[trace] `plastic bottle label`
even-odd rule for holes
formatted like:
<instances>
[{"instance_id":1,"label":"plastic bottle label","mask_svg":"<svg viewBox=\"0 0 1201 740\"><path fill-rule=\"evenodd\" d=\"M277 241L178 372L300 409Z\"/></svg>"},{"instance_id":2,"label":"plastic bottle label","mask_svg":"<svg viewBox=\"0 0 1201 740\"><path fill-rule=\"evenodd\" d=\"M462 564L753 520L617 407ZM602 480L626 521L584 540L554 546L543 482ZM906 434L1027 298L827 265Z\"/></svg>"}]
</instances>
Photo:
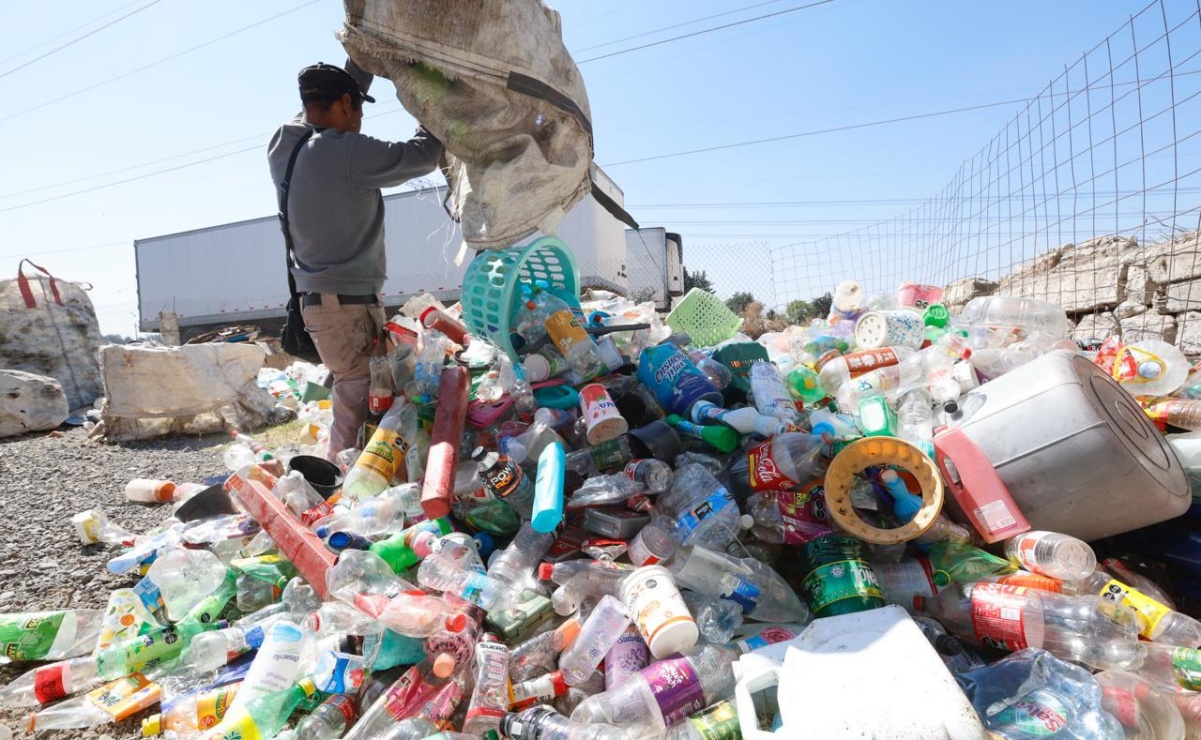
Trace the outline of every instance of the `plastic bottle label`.
<instances>
[{"instance_id":1,"label":"plastic bottle label","mask_svg":"<svg viewBox=\"0 0 1201 740\"><path fill-rule=\"evenodd\" d=\"M1173 677L1178 685L1190 691L1201 691L1201 651L1185 647L1178 647L1173 650L1171 657L1171 662Z\"/></svg>"},{"instance_id":2,"label":"plastic bottle label","mask_svg":"<svg viewBox=\"0 0 1201 740\"><path fill-rule=\"evenodd\" d=\"M198 698L196 706L196 727L203 730L215 726L223 720L233 700L237 694L240 684L228 685L204 694Z\"/></svg>"},{"instance_id":3,"label":"plastic bottle label","mask_svg":"<svg viewBox=\"0 0 1201 740\"><path fill-rule=\"evenodd\" d=\"M354 723L356 716L356 710L354 702L347 696L343 694L335 694L325 701L326 704L332 706L340 712L345 720L347 727Z\"/></svg>"},{"instance_id":4,"label":"plastic bottle label","mask_svg":"<svg viewBox=\"0 0 1201 740\"><path fill-rule=\"evenodd\" d=\"M677 531L683 534L685 539L698 529L702 522L714 515L721 512L726 508L735 504L732 494L722 486L718 491L679 515L676 523Z\"/></svg>"},{"instance_id":5,"label":"plastic bottle label","mask_svg":"<svg viewBox=\"0 0 1201 740\"><path fill-rule=\"evenodd\" d=\"M989 721L989 727L994 730L1006 730L1005 737L1035 738L1055 736L1068 727L1068 718L1071 714L1072 701L1044 687L1033 691L991 717Z\"/></svg>"},{"instance_id":6,"label":"plastic bottle label","mask_svg":"<svg viewBox=\"0 0 1201 740\"><path fill-rule=\"evenodd\" d=\"M987 583L974 586L971 592L971 615L973 631L978 642L985 646L1014 652L1028 647L1024 627L1024 616L1028 588Z\"/></svg>"},{"instance_id":7,"label":"plastic bottle label","mask_svg":"<svg viewBox=\"0 0 1201 740\"><path fill-rule=\"evenodd\" d=\"M385 692L383 705L388 714L398 722L412 715L412 709L421 701L430 694L433 688L423 677L418 666L413 666Z\"/></svg>"},{"instance_id":8,"label":"plastic bottle label","mask_svg":"<svg viewBox=\"0 0 1201 740\"><path fill-rule=\"evenodd\" d=\"M849 376L853 378L879 368L899 364L899 359L892 347L886 347L853 353L842 357L846 364Z\"/></svg>"},{"instance_id":9,"label":"plastic bottle label","mask_svg":"<svg viewBox=\"0 0 1201 740\"><path fill-rule=\"evenodd\" d=\"M159 702L161 698L161 686L150 681L139 673L132 673L130 675L107 684L88 693L87 697L92 704L109 714L113 721L120 721L142 710Z\"/></svg>"},{"instance_id":10,"label":"plastic bottle label","mask_svg":"<svg viewBox=\"0 0 1201 740\"><path fill-rule=\"evenodd\" d=\"M510 702L513 711L519 711L534 705L552 702L555 698L565 695L569 688L560 671L555 671L543 676L516 684L512 685L509 692L510 696Z\"/></svg>"},{"instance_id":11,"label":"plastic bottle label","mask_svg":"<svg viewBox=\"0 0 1201 740\"><path fill-rule=\"evenodd\" d=\"M636 625L631 624L607 653L604 660L605 684L606 691L617 687L646 667L649 659L649 650Z\"/></svg>"},{"instance_id":12,"label":"plastic bottle label","mask_svg":"<svg viewBox=\"0 0 1201 740\"><path fill-rule=\"evenodd\" d=\"M1043 564L1039 562L1036 553L1037 543L1051 533L1049 532L1035 532L1022 535L1017 548L1017 558L1019 561L1018 565L1022 566L1027 570L1038 572Z\"/></svg>"},{"instance_id":13,"label":"plastic bottle label","mask_svg":"<svg viewBox=\"0 0 1201 740\"><path fill-rule=\"evenodd\" d=\"M212 740L264 740L264 736L260 730L253 716L243 708L231 717L230 721L223 726L224 730Z\"/></svg>"},{"instance_id":14,"label":"plastic bottle label","mask_svg":"<svg viewBox=\"0 0 1201 740\"><path fill-rule=\"evenodd\" d=\"M818 612L839 601L854 598L871 598L884 599L876 575L869 564L862 560L853 559L833 562L817 567L803 579L802 588L814 612Z\"/></svg>"},{"instance_id":15,"label":"plastic bottle label","mask_svg":"<svg viewBox=\"0 0 1201 740\"><path fill-rule=\"evenodd\" d=\"M476 647L476 662L478 674L472 703L469 707L466 716L467 721L483 717L498 720L508 711L509 705L504 702L508 677L508 647L501 642L479 642ZM477 704L474 700L478 698L482 703Z\"/></svg>"},{"instance_id":16,"label":"plastic bottle label","mask_svg":"<svg viewBox=\"0 0 1201 740\"><path fill-rule=\"evenodd\" d=\"M896 563L879 563L873 565L885 587L892 603L903 605L912 604L914 597L932 598L940 591L935 582L934 571L929 558L924 556L914 559L909 559Z\"/></svg>"},{"instance_id":17,"label":"plastic bottle label","mask_svg":"<svg viewBox=\"0 0 1201 740\"><path fill-rule=\"evenodd\" d=\"M797 632L783 627L767 627L755 635L743 639L735 643L741 653L751 652L770 645L790 640L797 636Z\"/></svg>"},{"instance_id":18,"label":"plastic bottle label","mask_svg":"<svg viewBox=\"0 0 1201 740\"><path fill-rule=\"evenodd\" d=\"M623 439L619 438L590 447L589 451L593 462L597 469L603 471L622 465L628 462L631 458L627 455L628 443L623 447Z\"/></svg>"},{"instance_id":19,"label":"plastic bottle label","mask_svg":"<svg viewBox=\"0 0 1201 740\"><path fill-rule=\"evenodd\" d=\"M1117 580L1110 580L1104 585L1099 594L1101 598L1112 604L1122 604L1135 610L1142 617L1143 628L1139 635L1150 640L1155 633L1161 621L1173 611L1169 607L1147 596L1141 592Z\"/></svg>"},{"instance_id":20,"label":"plastic bottle label","mask_svg":"<svg viewBox=\"0 0 1201 740\"><path fill-rule=\"evenodd\" d=\"M748 470L751 489L755 491L768 490L776 490L795 491L800 486L799 482L793 480L780 471L779 467L774 458L772 447L773 440L769 438L763 442L750 448L748 452Z\"/></svg>"},{"instance_id":21,"label":"plastic bottle label","mask_svg":"<svg viewBox=\"0 0 1201 740\"><path fill-rule=\"evenodd\" d=\"M574 346L578 344L587 344L589 340L587 333L572 312L567 310L560 310L550 316L547 320L547 330L552 340L564 357L568 356Z\"/></svg>"},{"instance_id":22,"label":"plastic bottle label","mask_svg":"<svg viewBox=\"0 0 1201 740\"><path fill-rule=\"evenodd\" d=\"M782 491L777 494L776 503L782 519L784 542L789 545L803 545L813 540L833 533L828 524L828 520L823 483L819 480L805 485L795 492Z\"/></svg>"},{"instance_id":23,"label":"plastic bottle label","mask_svg":"<svg viewBox=\"0 0 1201 740\"><path fill-rule=\"evenodd\" d=\"M741 729L736 707L731 701L723 701L698 714L689 717L687 721L691 725L697 736L703 740L740 740L742 736Z\"/></svg>"},{"instance_id":24,"label":"plastic bottle label","mask_svg":"<svg viewBox=\"0 0 1201 740\"><path fill-rule=\"evenodd\" d=\"M389 481L397 476L405 462L405 457L410 445L400 436L398 431L378 427L356 462L356 467L368 469Z\"/></svg>"},{"instance_id":25,"label":"plastic bottle label","mask_svg":"<svg viewBox=\"0 0 1201 740\"><path fill-rule=\"evenodd\" d=\"M329 516L334 512L334 505L325 500L323 502L301 513L300 519L305 526L310 527L316 522Z\"/></svg>"},{"instance_id":26,"label":"plastic bottle label","mask_svg":"<svg viewBox=\"0 0 1201 740\"><path fill-rule=\"evenodd\" d=\"M65 697L67 693L64 681L64 665L60 663L38 668L35 673L34 680L34 694L37 701L42 704L46 704L57 699Z\"/></svg>"},{"instance_id":27,"label":"plastic bottle label","mask_svg":"<svg viewBox=\"0 0 1201 740\"><path fill-rule=\"evenodd\" d=\"M686 657L659 661L644 669L640 673L650 688L666 725L670 726L705 708L705 700L703 688L694 668Z\"/></svg>"},{"instance_id":28,"label":"plastic bottle label","mask_svg":"<svg viewBox=\"0 0 1201 740\"><path fill-rule=\"evenodd\" d=\"M519 465L510 459L481 474L486 485L498 498L506 498L515 492L520 488L525 476Z\"/></svg>"},{"instance_id":29,"label":"plastic bottle label","mask_svg":"<svg viewBox=\"0 0 1201 740\"><path fill-rule=\"evenodd\" d=\"M39 660L45 657L52 646L62 623L66 615L65 611L29 613L0 617L0 644L6 657L13 661L26 661Z\"/></svg>"},{"instance_id":30,"label":"plastic bottle label","mask_svg":"<svg viewBox=\"0 0 1201 740\"><path fill-rule=\"evenodd\" d=\"M741 607L744 613L750 614L758 605L763 592L753 583L745 579L733 577L733 587L728 593L724 594L723 598L733 601Z\"/></svg>"},{"instance_id":31,"label":"plastic bottle label","mask_svg":"<svg viewBox=\"0 0 1201 740\"><path fill-rule=\"evenodd\" d=\"M1118 352L1114 360L1112 374L1113 378L1123 384L1142 384L1154 382L1160 380L1167 371L1167 364L1163 359L1143 348L1132 346L1123 346Z\"/></svg>"}]
</instances>

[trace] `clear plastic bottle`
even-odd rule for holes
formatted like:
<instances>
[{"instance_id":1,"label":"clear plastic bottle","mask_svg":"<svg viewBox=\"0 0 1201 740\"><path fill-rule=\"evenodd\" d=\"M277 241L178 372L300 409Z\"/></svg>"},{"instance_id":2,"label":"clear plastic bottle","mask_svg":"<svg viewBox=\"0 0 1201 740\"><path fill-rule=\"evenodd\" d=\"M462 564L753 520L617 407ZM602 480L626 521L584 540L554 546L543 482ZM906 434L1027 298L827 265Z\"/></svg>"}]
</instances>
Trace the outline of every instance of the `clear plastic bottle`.
<instances>
[{"instance_id":1,"label":"clear plastic bottle","mask_svg":"<svg viewBox=\"0 0 1201 740\"><path fill-rule=\"evenodd\" d=\"M621 585L634 568L628 565L617 563L610 560L596 560L577 559L554 563L542 563L539 568L539 577L543 580L550 580L559 585L570 589L583 596L597 598L607 595L620 597Z\"/></svg>"},{"instance_id":2,"label":"clear plastic bottle","mask_svg":"<svg viewBox=\"0 0 1201 740\"><path fill-rule=\"evenodd\" d=\"M137 672L113 681L83 696L76 697L45 708L29 715L25 730L30 734L47 730L59 730L91 727L121 721L144 709L159 703L162 693L160 686Z\"/></svg>"},{"instance_id":3,"label":"clear plastic bottle","mask_svg":"<svg viewBox=\"0 0 1201 740\"><path fill-rule=\"evenodd\" d=\"M1174 692L1184 691L1193 692L1201 692L1201 650L1185 647L1146 642L1143 646L1145 658L1134 671L1160 686Z\"/></svg>"},{"instance_id":4,"label":"clear plastic bottle","mask_svg":"<svg viewBox=\"0 0 1201 740\"><path fill-rule=\"evenodd\" d=\"M729 555L702 547L685 546L679 549L667 566L679 584L700 593L735 601L749 617L762 621L777 622L803 622L809 619L808 610L784 580L769 567L752 559L740 560Z\"/></svg>"},{"instance_id":5,"label":"clear plastic bottle","mask_svg":"<svg viewBox=\"0 0 1201 740\"><path fill-rule=\"evenodd\" d=\"M581 725L559 714L549 707L537 706L518 713L509 713L501 720L500 729L501 735L509 740L629 740L630 736L622 729L605 725Z\"/></svg>"},{"instance_id":6,"label":"clear plastic bottle","mask_svg":"<svg viewBox=\"0 0 1201 740\"><path fill-rule=\"evenodd\" d=\"M623 470L623 474L630 480L643 485L647 494L655 495L666 492L670 489L674 476L674 472L671 466L659 460L650 458L632 460Z\"/></svg>"},{"instance_id":7,"label":"clear plastic bottle","mask_svg":"<svg viewBox=\"0 0 1201 740\"><path fill-rule=\"evenodd\" d=\"M468 707L465 720L461 729L465 733L480 737L487 731L496 729L509 707L508 676L509 653L508 648L495 634L485 633L475 648L475 685Z\"/></svg>"},{"instance_id":8,"label":"clear plastic bottle","mask_svg":"<svg viewBox=\"0 0 1201 740\"><path fill-rule=\"evenodd\" d=\"M343 495L351 499L362 499L378 495L390 486L393 478L407 476L406 458L418 424L416 407L404 399L398 398L381 420L374 434L346 476L342 488Z\"/></svg>"},{"instance_id":9,"label":"clear plastic bottle","mask_svg":"<svg viewBox=\"0 0 1201 740\"><path fill-rule=\"evenodd\" d=\"M560 656L559 668L565 681L571 686L577 686L588 680L610 649L630 624L630 615L623 603L612 596L604 595L582 625L579 635L570 647Z\"/></svg>"},{"instance_id":10,"label":"clear plastic bottle","mask_svg":"<svg viewBox=\"0 0 1201 740\"><path fill-rule=\"evenodd\" d=\"M734 537L740 528L740 514L733 496L707 469L698 464L686 464L676 471L671 489L660 496L656 504L655 525L663 529L678 544L704 544L716 549L723 549Z\"/></svg>"},{"instance_id":11,"label":"clear plastic bottle","mask_svg":"<svg viewBox=\"0 0 1201 740\"><path fill-rule=\"evenodd\" d=\"M583 380L605 374L607 368L594 340L589 336L568 304L548 291L536 290L532 299L535 304L534 313L543 323L554 345L558 349L574 372Z\"/></svg>"},{"instance_id":12,"label":"clear plastic bottle","mask_svg":"<svg viewBox=\"0 0 1201 740\"><path fill-rule=\"evenodd\" d=\"M334 694L325 699L316 709L297 724L296 729L297 740L336 740L342 737L354 722L357 714L354 698L341 694Z\"/></svg>"},{"instance_id":13,"label":"clear plastic bottle","mask_svg":"<svg viewBox=\"0 0 1201 740\"><path fill-rule=\"evenodd\" d=\"M756 409L763 415L775 418L789 425L799 424L799 415L791 395L780 376L775 366L763 361L752 364L750 371L751 391Z\"/></svg>"},{"instance_id":14,"label":"clear plastic bottle","mask_svg":"<svg viewBox=\"0 0 1201 740\"><path fill-rule=\"evenodd\" d=\"M1111 605L1123 605L1137 612L1140 634L1148 640L1165 644L1197 648L1201 648L1201 622L1161 603L1123 582L1113 578L1103 571L1095 571L1083 580L1064 583L1064 594L1096 595Z\"/></svg>"},{"instance_id":15,"label":"clear plastic bottle","mask_svg":"<svg viewBox=\"0 0 1201 740\"><path fill-rule=\"evenodd\" d=\"M913 355L915 351L907 347L886 347L881 349L867 350L846 355L841 355L836 352L830 352L820 358L816 365L821 386L831 395L836 394L844 383L881 368L895 366Z\"/></svg>"},{"instance_id":16,"label":"clear plastic bottle","mask_svg":"<svg viewBox=\"0 0 1201 740\"><path fill-rule=\"evenodd\" d=\"M372 357L369 362L370 376L370 387L368 399L368 406L371 413L375 416L381 416L391 407L396 391L390 358L383 356Z\"/></svg>"},{"instance_id":17,"label":"clear plastic bottle","mask_svg":"<svg viewBox=\"0 0 1201 740\"><path fill-rule=\"evenodd\" d=\"M506 501L523 520L531 519L535 490L533 482L524 472L518 462L501 453L490 451L483 447L477 447L471 454L472 460L476 461L479 473L486 487L497 497Z\"/></svg>"},{"instance_id":18,"label":"clear plastic bottle","mask_svg":"<svg viewBox=\"0 0 1201 740\"><path fill-rule=\"evenodd\" d=\"M537 565L547 553L556 538L555 533L541 533L534 530L530 522L523 522L521 528L507 547L493 556L487 570L489 576L509 586L515 594L525 589L541 591L541 585L536 578L535 569Z\"/></svg>"},{"instance_id":19,"label":"clear plastic bottle","mask_svg":"<svg viewBox=\"0 0 1201 740\"><path fill-rule=\"evenodd\" d=\"M929 393L923 388L915 388L902 394L897 401L897 436L917 446L929 455L933 452L932 442L934 425L933 418L933 404Z\"/></svg>"},{"instance_id":20,"label":"clear plastic bottle","mask_svg":"<svg viewBox=\"0 0 1201 740\"><path fill-rule=\"evenodd\" d=\"M1087 543L1065 534L1043 531L1031 531L1008 540L1005 544L1005 555L1014 566L1035 573L1067 581L1078 581L1093 575L1097 565L1095 553Z\"/></svg>"},{"instance_id":21,"label":"clear plastic bottle","mask_svg":"<svg viewBox=\"0 0 1201 740\"><path fill-rule=\"evenodd\" d=\"M512 601L513 595L507 585L485 573L476 550L471 546L444 536L435 542L430 553L419 566L417 577L419 584L426 588L450 593L489 611Z\"/></svg>"},{"instance_id":22,"label":"clear plastic bottle","mask_svg":"<svg viewBox=\"0 0 1201 740\"><path fill-rule=\"evenodd\" d=\"M702 645L686 651L681 657L658 661L648 666L622 685L586 699L573 712L571 721L583 724L605 724L619 726L631 732L660 732L721 698L728 697L735 687L732 664L739 656L735 650L713 645Z\"/></svg>"},{"instance_id":23,"label":"clear plastic bottle","mask_svg":"<svg viewBox=\"0 0 1201 740\"><path fill-rule=\"evenodd\" d=\"M753 433L764 437L786 432L794 422L786 422L774 416L765 415L753 407L745 407L731 410L725 409L707 401L700 400L693 405L690 411L691 418L694 423L719 423L729 427L744 435Z\"/></svg>"},{"instance_id":24,"label":"clear plastic bottle","mask_svg":"<svg viewBox=\"0 0 1201 740\"><path fill-rule=\"evenodd\" d=\"M430 401L436 400L442 371L445 361L449 341L445 335L435 330L426 330L421 337L421 348L417 356L414 371L414 378L404 390L406 395Z\"/></svg>"},{"instance_id":25,"label":"clear plastic bottle","mask_svg":"<svg viewBox=\"0 0 1201 740\"><path fill-rule=\"evenodd\" d=\"M968 302L956 320L958 325L970 328L982 327L1006 330L1019 329L1027 333L1041 333L1057 338L1065 337L1069 324L1064 309L1058 305L1033 299L1007 296L976 297Z\"/></svg>"},{"instance_id":26,"label":"clear plastic bottle","mask_svg":"<svg viewBox=\"0 0 1201 740\"><path fill-rule=\"evenodd\" d=\"M793 490L813 479L819 473L821 456L832 439L825 436L795 432L775 436L761 443L751 446L744 455L737 455L729 469L730 483L741 497L760 490Z\"/></svg>"},{"instance_id":27,"label":"clear plastic bottle","mask_svg":"<svg viewBox=\"0 0 1201 740\"><path fill-rule=\"evenodd\" d=\"M1014 651L1028 647L1045 649L1058 657L1101 670L1134 666L1143 658L1137 637L1137 623L1130 611L1117 605L1105 606L1096 597L1076 597L1054 594L1021 587L990 583L976 583L951 586L932 599L914 598L915 609L940 621L950 633L974 645Z\"/></svg>"},{"instance_id":28,"label":"clear plastic bottle","mask_svg":"<svg viewBox=\"0 0 1201 740\"><path fill-rule=\"evenodd\" d=\"M328 590L331 595L380 621L389 628L407 637L427 637L446 625L450 610L444 599L423 592L394 574L388 565L377 555L369 551L346 550L339 556L338 561L327 573Z\"/></svg>"},{"instance_id":29,"label":"clear plastic bottle","mask_svg":"<svg viewBox=\"0 0 1201 740\"><path fill-rule=\"evenodd\" d=\"M681 594L697 626L703 641L714 644L724 644L730 642L736 632L744 623L743 607L733 601L692 591L683 591Z\"/></svg>"}]
</instances>

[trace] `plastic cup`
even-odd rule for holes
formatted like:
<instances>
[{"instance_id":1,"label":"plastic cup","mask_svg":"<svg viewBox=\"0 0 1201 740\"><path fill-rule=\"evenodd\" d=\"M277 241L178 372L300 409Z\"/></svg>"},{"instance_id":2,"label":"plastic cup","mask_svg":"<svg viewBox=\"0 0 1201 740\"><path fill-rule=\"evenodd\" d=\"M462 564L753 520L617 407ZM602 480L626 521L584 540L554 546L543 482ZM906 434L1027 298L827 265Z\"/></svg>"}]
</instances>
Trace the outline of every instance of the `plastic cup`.
<instances>
[{"instance_id":1,"label":"plastic cup","mask_svg":"<svg viewBox=\"0 0 1201 740\"><path fill-rule=\"evenodd\" d=\"M637 458L653 457L671 465L680 451L680 440L676 432L666 421L657 420L642 427L629 431L626 436L630 439L631 448Z\"/></svg>"},{"instance_id":2,"label":"plastic cup","mask_svg":"<svg viewBox=\"0 0 1201 740\"><path fill-rule=\"evenodd\" d=\"M325 459L313 456L299 455L291 458L288 464L288 471L298 471L315 491L327 500L341 487L343 480L343 475L338 467Z\"/></svg>"},{"instance_id":3,"label":"plastic cup","mask_svg":"<svg viewBox=\"0 0 1201 740\"><path fill-rule=\"evenodd\" d=\"M605 387L597 383L584 386L580 391L580 403L587 428L587 438L589 443L594 445L615 439L628 431L628 422L622 415Z\"/></svg>"}]
</instances>

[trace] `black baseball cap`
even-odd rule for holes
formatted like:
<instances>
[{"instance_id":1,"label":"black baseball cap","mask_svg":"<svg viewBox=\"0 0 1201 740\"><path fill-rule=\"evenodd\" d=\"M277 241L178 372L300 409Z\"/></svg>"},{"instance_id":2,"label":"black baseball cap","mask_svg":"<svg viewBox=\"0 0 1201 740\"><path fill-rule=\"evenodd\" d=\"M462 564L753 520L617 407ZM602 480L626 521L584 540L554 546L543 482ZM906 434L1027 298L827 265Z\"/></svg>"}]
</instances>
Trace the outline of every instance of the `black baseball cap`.
<instances>
[{"instance_id":1,"label":"black baseball cap","mask_svg":"<svg viewBox=\"0 0 1201 740\"><path fill-rule=\"evenodd\" d=\"M363 92L357 80L342 68L332 65L318 62L301 70L297 76L301 101L318 100L331 100L340 98L344 93L363 101L374 103L375 99Z\"/></svg>"}]
</instances>

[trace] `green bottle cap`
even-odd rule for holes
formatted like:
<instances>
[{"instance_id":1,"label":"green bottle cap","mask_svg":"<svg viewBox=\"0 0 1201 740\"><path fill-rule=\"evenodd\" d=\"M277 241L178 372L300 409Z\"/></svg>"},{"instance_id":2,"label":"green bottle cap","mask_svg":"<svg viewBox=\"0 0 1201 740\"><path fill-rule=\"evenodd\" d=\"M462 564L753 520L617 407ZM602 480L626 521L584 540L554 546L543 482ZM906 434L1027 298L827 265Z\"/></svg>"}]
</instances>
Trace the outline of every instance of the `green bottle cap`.
<instances>
[{"instance_id":1,"label":"green bottle cap","mask_svg":"<svg viewBox=\"0 0 1201 740\"><path fill-rule=\"evenodd\" d=\"M942 304L932 304L926 308L923 314L924 323L928 326L932 326L942 328L946 326L950 319L950 314L948 309Z\"/></svg>"}]
</instances>

